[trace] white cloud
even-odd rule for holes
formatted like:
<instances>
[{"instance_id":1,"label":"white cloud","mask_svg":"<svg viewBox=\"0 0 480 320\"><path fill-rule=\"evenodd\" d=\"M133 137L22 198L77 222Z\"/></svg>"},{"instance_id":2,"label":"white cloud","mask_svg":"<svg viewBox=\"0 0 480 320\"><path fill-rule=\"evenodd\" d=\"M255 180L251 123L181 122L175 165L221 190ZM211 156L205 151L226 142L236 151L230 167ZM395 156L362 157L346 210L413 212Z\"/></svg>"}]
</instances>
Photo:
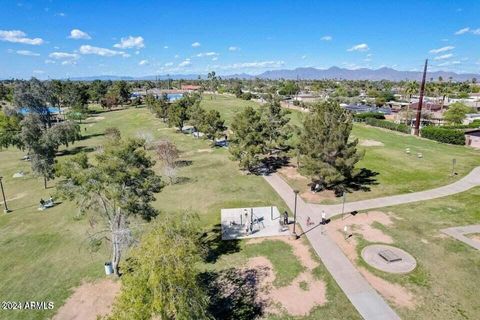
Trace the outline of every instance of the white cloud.
<instances>
[{"instance_id":1,"label":"white cloud","mask_svg":"<svg viewBox=\"0 0 480 320\"><path fill-rule=\"evenodd\" d=\"M462 63L459 61L448 61L441 63L436 66L445 66L458 65Z\"/></svg>"},{"instance_id":2,"label":"white cloud","mask_svg":"<svg viewBox=\"0 0 480 320\"><path fill-rule=\"evenodd\" d=\"M262 68L277 68L282 66L285 64L284 61L254 61L256 62L251 62L235 63L230 65L216 66L220 69L238 69L249 68L253 69Z\"/></svg>"},{"instance_id":3,"label":"white cloud","mask_svg":"<svg viewBox=\"0 0 480 320\"><path fill-rule=\"evenodd\" d=\"M75 65L77 64L76 60L65 60L60 63L63 65Z\"/></svg>"},{"instance_id":4,"label":"white cloud","mask_svg":"<svg viewBox=\"0 0 480 320\"><path fill-rule=\"evenodd\" d=\"M174 63L172 62L168 62L167 64L166 62L164 66L167 67L173 66Z\"/></svg>"},{"instance_id":5,"label":"white cloud","mask_svg":"<svg viewBox=\"0 0 480 320\"><path fill-rule=\"evenodd\" d=\"M44 62L46 63L44 64L55 64L56 62L55 61L50 59L46 59Z\"/></svg>"},{"instance_id":6,"label":"white cloud","mask_svg":"<svg viewBox=\"0 0 480 320\"><path fill-rule=\"evenodd\" d=\"M33 70L33 73L36 74L42 74L46 72L42 70L41 70Z\"/></svg>"},{"instance_id":7,"label":"white cloud","mask_svg":"<svg viewBox=\"0 0 480 320\"><path fill-rule=\"evenodd\" d=\"M60 12L55 15L57 16L64 17L67 15L65 13L61 12Z\"/></svg>"},{"instance_id":8,"label":"white cloud","mask_svg":"<svg viewBox=\"0 0 480 320\"><path fill-rule=\"evenodd\" d=\"M207 52L205 53L200 53L195 56L199 57L203 57L214 56L218 56L219 54L215 52Z\"/></svg>"},{"instance_id":9,"label":"white cloud","mask_svg":"<svg viewBox=\"0 0 480 320\"><path fill-rule=\"evenodd\" d=\"M148 65L149 63L149 61L147 60L141 60L139 63L140 66Z\"/></svg>"},{"instance_id":10,"label":"white cloud","mask_svg":"<svg viewBox=\"0 0 480 320\"><path fill-rule=\"evenodd\" d=\"M39 55L41 54L37 53L27 50L19 50L15 52L17 53L17 54L25 56L41 56Z\"/></svg>"},{"instance_id":11,"label":"white cloud","mask_svg":"<svg viewBox=\"0 0 480 320\"><path fill-rule=\"evenodd\" d=\"M167 49L169 48L169 46L165 46L162 48Z\"/></svg>"},{"instance_id":12,"label":"white cloud","mask_svg":"<svg viewBox=\"0 0 480 320\"><path fill-rule=\"evenodd\" d=\"M191 46L194 47L199 47L202 45L198 42L194 42L194 44L193 42Z\"/></svg>"},{"instance_id":13,"label":"white cloud","mask_svg":"<svg viewBox=\"0 0 480 320\"><path fill-rule=\"evenodd\" d=\"M178 59L180 57L177 53L174 57L176 59Z\"/></svg>"},{"instance_id":14,"label":"white cloud","mask_svg":"<svg viewBox=\"0 0 480 320\"><path fill-rule=\"evenodd\" d=\"M33 45L40 45L44 43L44 40L40 38L28 38L26 34L22 31L18 30L0 30L0 41L3 41L15 43L19 43Z\"/></svg>"},{"instance_id":15,"label":"white cloud","mask_svg":"<svg viewBox=\"0 0 480 320\"><path fill-rule=\"evenodd\" d=\"M87 33L78 29L73 29L72 31L71 29L70 35L67 37L71 39L77 39L75 40L82 39L87 40L91 39L91 36Z\"/></svg>"},{"instance_id":16,"label":"white cloud","mask_svg":"<svg viewBox=\"0 0 480 320\"><path fill-rule=\"evenodd\" d=\"M61 60L75 60L79 59L79 55L75 53L59 52L53 52L49 54L49 57L54 59Z\"/></svg>"},{"instance_id":17,"label":"white cloud","mask_svg":"<svg viewBox=\"0 0 480 320\"><path fill-rule=\"evenodd\" d=\"M214 57L213 56L212 61L217 61L218 59L218 57Z\"/></svg>"},{"instance_id":18,"label":"white cloud","mask_svg":"<svg viewBox=\"0 0 480 320\"><path fill-rule=\"evenodd\" d=\"M143 37L140 36L136 37L130 36L126 38L121 38L121 39L120 43L115 44L114 47L123 49L134 48L140 49L145 47Z\"/></svg>"},{"instance_id":19,"label":"white cloud","mask_svg":"<svg viewBox=\"0 0 480 320\"><path fill-rule=\"evenodd\" d=\"M452 55L454 54L449 53L451 54L446 54L434 57L434 60L443 60L448 59L454 56Z\"/></svg>"},{"instance_id":20,"label":"white cloud","mask_svg":"<svg viewBox=\"0 0 480 320\"><path fill-rule=\"evenodd\" d=\"M367 44L364 43L360 44L359 44L352 47L346 50L349 51L357 51L364 52L369 50L369 48Z\"/></svg>"},{"instance_id":21,"label":"white cloud","mask_svg":"<svg viewBox=\"0 0 480 320\"><path fill-rule=\"evenodd\" d=\"M237 51L241 48L235 46L231 46L227 49L230 51Z\"/></svg>"},{"instance_id":22,"label":"white cloud","mask_svg":"<svg viewBox=\"0 0 480 320\"><path fill-rule=\"evenodd\" d=\"M300 58L302 59L306 59L307 57L307 55L304 55Z\"/></svg>"},{"instance_id":23,"label":"white cloud","mask_svg":"<svg viewBox=\"0 0 480 320\"><path fill-rule=\"evenodd\" d=\"M179 67L185 67L191 65L191 63L190 59L185 59L185 60L181 62L178 66Z\"/></svg>"},{"instance_id":24,"label":"white cloud","mask_svg":"<svg viewBox=\"0 0 480 320\"><path fill-rule=\"evenodd\" d=\"M455 35L461 35L469 32L470 31L470 27L465 27L467 28L463 28L455 32Z\"/></svg>"},{"instance_id":25,"label":"white cloud","mask_svg":"<svg viewBox=\"0 0 480 320\"><path fill-rule=\"evenodd\" d=\"M322 37L321 40L324 41L330 41L334 38L333 37L329 35L326 35Z\"/></svg>"},{"instance_id":26,"label":"white cloud","mask_svg":"<svg viewBox=\"0 0 480 320\"><path fill-rule=\"evenodd\" d=\"M453 50L456 47L452 46L444 46L446 47L442 47L437 49L433 49L428 52L435 54L436 54L447 51Z\"/></svg>"},{"instance_id":27,"label":"white cloud","mask_svg":"<svg viewBox=\"0 0 480 320\"><path fill-rule=\"evenodd\" d=\"M82 45L79 50L81 54L88 55L90 54L97 55L105 57L120 56L125 57L129 57L130 55L122 51L118 51L105 48L96 47L88 45Z\"/></svg>"}]
</instances>

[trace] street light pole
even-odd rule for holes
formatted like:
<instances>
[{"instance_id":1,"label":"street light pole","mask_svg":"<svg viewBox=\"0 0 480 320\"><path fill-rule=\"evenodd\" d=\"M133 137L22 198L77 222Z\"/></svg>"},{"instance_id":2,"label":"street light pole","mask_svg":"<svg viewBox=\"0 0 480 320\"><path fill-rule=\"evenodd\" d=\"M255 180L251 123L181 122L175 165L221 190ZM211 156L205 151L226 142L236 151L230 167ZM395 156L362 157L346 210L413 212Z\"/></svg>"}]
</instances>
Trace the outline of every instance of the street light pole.
<instances>
[{"instance_id":1,"label":"street light pole","mask_svg":"<svg viewBox=\"0 0 480 320\"><path fill-rule=\"evenodd\" d=\"M342 197L343 198L342 205L342 221L344 218L344 210L345 206L346 194L344 191Z\"/></svg>"},{"instance_id":2,"label":"street light pole","mask_svg":"<svg viewBox=\"0 0 480 320\"><path fill-rule=\"evenodd\" d=\"M297 204L297 198L299 191L300 190L294 190L295 196L294 213L294 217L293 232L296 238L298 238L297 234L296 233L296 220Z\"/></svg>"},{"instance_id":3,"label":"street light pole","mask_svg":"<svg viewBox=\"0 0 480 320\"><path fill-rule=\"evenodd\" d=\"M3 185L3 180L2 182L3 177L1 175L0 178L0 187L2 194L4 205L5 206L4 213L7 213L11 211L8 208L8 207L6 199L4 190Z\"/></svg>"}]
</instances>

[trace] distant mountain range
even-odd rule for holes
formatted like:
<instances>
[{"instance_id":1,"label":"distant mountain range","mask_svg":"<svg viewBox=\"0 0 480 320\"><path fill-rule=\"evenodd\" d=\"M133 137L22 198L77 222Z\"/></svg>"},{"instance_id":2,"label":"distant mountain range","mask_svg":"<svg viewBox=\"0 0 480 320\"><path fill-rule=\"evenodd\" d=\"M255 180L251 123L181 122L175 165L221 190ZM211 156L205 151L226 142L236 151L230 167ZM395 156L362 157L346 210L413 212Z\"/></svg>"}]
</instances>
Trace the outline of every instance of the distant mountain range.
<instances>
[{"instance_id":1,"label":"distant mountain range","mask_svg":"<svg viewBox=\"0 0 480 320\"><path fill-rule=\"evenodd\" d=\"M319 69L311 68L304 68L288 69L267 71L257 75L244 74L246 73L221 76L222 78L255 79L253 78L270 79L286 79L293 80L297 79L310 80L332 79L345 80L388 80L392 81L411 80L420 80L423 72L415 71L401 71L390 68L370 69L366 68L354 69L355 70L336 67L331 67L327 69ZM202 74L176 74L174 75L144 76L140 77L118 76L111 76L107 75L69 78L75 81L92 81L96 79L103 80L163 80L170 79L177 80L182 79L187 80L206 79L208 75ZM441 76L447 82L450 78L454 81L464 81L471 80L476 77L480 81L480 74L468 73L460 73L441 71L427 72L427 79L432 78L436 80Z\"/></svg>"}]
</instances>

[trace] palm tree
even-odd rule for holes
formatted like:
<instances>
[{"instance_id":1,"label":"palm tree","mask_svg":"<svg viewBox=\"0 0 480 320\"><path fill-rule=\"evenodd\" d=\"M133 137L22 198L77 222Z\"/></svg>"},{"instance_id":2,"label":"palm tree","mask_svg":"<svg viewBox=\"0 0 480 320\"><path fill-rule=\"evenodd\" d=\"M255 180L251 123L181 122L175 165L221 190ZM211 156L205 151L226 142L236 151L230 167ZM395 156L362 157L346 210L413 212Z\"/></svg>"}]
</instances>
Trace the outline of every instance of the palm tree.
<instances>
[{"instance_id":1,"label":"palm tree","mask_svg":"<svg viewBox=\"0 0 480 320\"><path fill-rule=\"evenodd\" d=\"M411 99L414 94L418 93L419 89L418 83L415 81L408 81L403 89L404 93L409 96L408 100L407 113L406 117L410 118L405 120L409 122L407 124L411 125L411 121L410 108Z\"/></svg>"}]
</instances>

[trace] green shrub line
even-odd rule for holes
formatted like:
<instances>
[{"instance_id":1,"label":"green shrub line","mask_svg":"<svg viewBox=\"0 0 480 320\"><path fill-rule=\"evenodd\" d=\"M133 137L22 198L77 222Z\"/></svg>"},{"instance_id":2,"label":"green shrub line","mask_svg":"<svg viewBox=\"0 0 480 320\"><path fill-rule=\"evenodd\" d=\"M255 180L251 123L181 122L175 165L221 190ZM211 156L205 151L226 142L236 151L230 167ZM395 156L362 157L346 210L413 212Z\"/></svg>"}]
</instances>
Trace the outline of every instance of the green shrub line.
<instances>
[{"instance_id":1,"label":"green shrub line","mask_svg":"<svg viewBox=\"0 0 480 320\"><path fill-rule=\"evenodd\" d=\"M383 128L394 131L396 131L404 133L409 134L411 130L410 127L404 124L398 124L388 121L379 119L371 118L365 118L365 123L371 126Z\"/></svg>"},{"instance_id":2,"label":"green shrub line","mask_svg":"<svg viewBox=\"0 0 480 320\"><path fill-rule=\"evenodd\" d=\"M457 145L464 145L465 143L464 131L457 129L451 129L442 127L426 126L421 131L421 136L428 139L433 140L444 143L452 144Z\"/></svg>"},{"instance_id":3,"label":"green shrub line","mask_svg":"<svg viewBox=\"0 0 480 320\"><path fill-rule=\"evenodd\" d=\"M379 112L364 112L366 113L362 113L354 114L354 119L357 121L364 121L369 118L371 118L383 120L385 119L385 115L383 113Z\"/></svg>"}]
</instances>

